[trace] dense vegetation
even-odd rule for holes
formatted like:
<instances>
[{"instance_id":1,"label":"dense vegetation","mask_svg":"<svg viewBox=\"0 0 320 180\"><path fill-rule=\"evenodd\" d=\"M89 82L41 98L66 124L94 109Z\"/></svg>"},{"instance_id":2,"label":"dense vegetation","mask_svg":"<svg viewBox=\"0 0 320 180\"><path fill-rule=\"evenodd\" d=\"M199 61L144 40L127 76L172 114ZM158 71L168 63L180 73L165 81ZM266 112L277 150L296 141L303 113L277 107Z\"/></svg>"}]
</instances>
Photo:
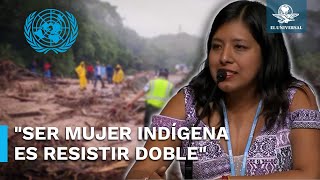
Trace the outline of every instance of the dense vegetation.
<instances>
[{"instance_id":1,"label":"dense vegetation","mask_svg":"<svg viewBox=\"0 0 320 180\"><path fill-rule=\"evenodd\" d=\"M189 65L193 63L199 48L199 39L195 37L183 33L175 35L169 35L152 39L148 39L138 36L136 32L123 26L121 16L116 12L116 8L108 3L104 3L97 0L65 0L61 1L53 0L5 0L0 2L0 60L9 59L23 66L28 67L34 59L41 65L45 61L51 62L54 74L67 76L73 74L73 69L80 61L84 60L88 63L95 63L96 59L105 64L110 64L114 65L118 63L122 65L127 71L132 72L143 69L153 69L164 65L168 68L182 62ZM79 30L79 34L75 43L66 53L55 54L51 51L45 55L34 51L28 44L24 35L23 27L26 19L31 12L40 11L47 8L54 8L64 12L65 11L71 12L77 19Z\"/></svg>"}]
</instances>

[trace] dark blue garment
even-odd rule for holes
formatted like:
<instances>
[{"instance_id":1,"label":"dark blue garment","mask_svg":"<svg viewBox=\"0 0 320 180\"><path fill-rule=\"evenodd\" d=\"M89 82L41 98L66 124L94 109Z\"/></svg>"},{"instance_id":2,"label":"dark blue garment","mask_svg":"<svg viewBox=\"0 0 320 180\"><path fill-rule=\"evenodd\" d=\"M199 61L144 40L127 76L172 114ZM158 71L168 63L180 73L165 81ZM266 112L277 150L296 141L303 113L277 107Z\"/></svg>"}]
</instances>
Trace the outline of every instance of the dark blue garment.
<instances>
[{"instance_id":1,"label":"dark blue garment","mask_svg":"<svg viewBox=\"0 0 320 180\"><path fill-rule=\"evenodd\" d=\"M113 74L113 67L111 65L107 65L106 68L107 77L108 76L112 76Z\"/></svg>"},{"instance_id":2,"label":"dark blue garment","mask_svg":"<svg viewBox=\"0 0 320 180\"><path fill-rule=\"evenodd\" d=\"M51 78L51 72L52 71L48 70L44 72L44 77L49 78Z\"/></svg>"},{"instance_id":3,"label":"dark blue garment","mask_svg":"<svg viewBox=\"0 0 320 180\"><path fill-rule=\"evenodd\" d=\"M107 65L106 68L107 80L110 85L112 83L113 71L113 67L111 65Z\"/></svg>"}]
</instances>

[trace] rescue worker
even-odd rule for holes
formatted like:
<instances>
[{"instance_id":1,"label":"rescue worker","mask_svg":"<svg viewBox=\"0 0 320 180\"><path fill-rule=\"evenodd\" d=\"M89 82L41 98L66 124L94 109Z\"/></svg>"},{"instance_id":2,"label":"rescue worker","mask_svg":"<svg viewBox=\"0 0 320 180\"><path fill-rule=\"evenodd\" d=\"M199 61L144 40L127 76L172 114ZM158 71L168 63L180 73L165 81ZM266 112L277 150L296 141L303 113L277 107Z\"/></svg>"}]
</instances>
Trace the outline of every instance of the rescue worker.
<instances>
[{"instance_id":1,"label":"rescue worker","mask_svg":"<svg viewBox=\"0 0 320 180\"><path fill-rule=\"evenodd\" d=\"M86 73L88 82L90 83L91 80L91 83L94 83L94 79L93 81L94 75L94 71L95 73L93 65L90 64L86 66Z\"/></svg>"},{"instance_id":2,"label":"rescue worker","mask_svg":"<svg viewBox=\"0 0 320 180\"><path fill-rule=\"evenodd\" d=\"M115 72L113 74L113 83L116 84L121 84L123 82L124 78L124 73L121 66L118 64L117 63L115 70Z\"/></svg>"},{"instance_id":3,"label":"rescue worker","mask_svg":"<svg viewBox=\"0 0 320 180\"><path fill-rule=\"evenodd\" d=\"M106 66L106 70L107 80L109 84L112 84L113 72L114 71L112 66L109 64Z\"/></svg>"},{"instance_id":4,"label":"rescue worker","mask_svg":"<svg viewBox=\"0 0 320 180\"><path fill-rule=\"evenodd\" d=\"M97 61L96 64L94 72L95 72L94 88L96 88L97 83L98 79L101 83L101 88L105 88L104 82L102 78L103 78L103 72L102 72L104 68L101 66L99 61Z\"/></svg>"},{"instance_id":5,"label":"rescue worker","mask_svg":"<svg viewBox=\"0 0 320 180\"><path fill-rule=\"evenodd\" d=\"M85 90L87 85L86 70L84 61L82 61L78 67L77 65L77 68L75 70L78 76L80 85L80 90Z\"/></svg>"},{"instance_id":6,"label":"rescue worker","mask_svg":"<svg viewBox=\"0 0 320 180\"><path fill-rule=\"evenodd\" d=\"M51 78L52 74L51 75L51 70L50 70L51 68L51 64L48 62L47 61L44 65L44 77L47 78Z\"/></svg>"},{"instance_id":7,"label":"rescue worker","mask_svg":"<svg viewBox=\"0 0 320 180\"><path fill-rule=\"evenodd\" d=\"M126 106L131 107L133 103L143 96L146 95L145 99L146 109L145 108L144 125L145 127L149 127L150 123L150 119L153 114L158 112L166 103L169 98L172 94L173 87L173 83L172 83L168 80L169 72L167 69L160 69L159 73L157 78L149 81L145 86L143 90L138 93Z\"/></svg>"}]
</instances>

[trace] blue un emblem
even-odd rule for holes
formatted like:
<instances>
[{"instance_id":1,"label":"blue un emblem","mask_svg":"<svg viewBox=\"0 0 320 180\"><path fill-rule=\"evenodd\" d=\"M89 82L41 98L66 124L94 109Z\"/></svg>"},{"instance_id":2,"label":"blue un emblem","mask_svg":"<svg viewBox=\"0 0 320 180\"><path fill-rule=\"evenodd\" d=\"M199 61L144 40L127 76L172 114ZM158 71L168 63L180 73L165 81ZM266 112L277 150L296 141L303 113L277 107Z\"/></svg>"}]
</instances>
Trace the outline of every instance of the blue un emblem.
<instances>
[{"instance_id":1,"label":"blue un emblem","mask_svg":"<svg viewBox=\"0 0 320 180\"><path fill-rule=\"evenodd\" d=\"M78 33L78 27L77 22L74 16L70 13L66 11L65 14L58 10L54 9L45 9L39 13L35 12L31 13L27 18L24 27L24 34L27 40L27 41L34 50L45 54L51 50L57 54L65 52L71 47L76 40Z\"/></svg>"}]
</instances>

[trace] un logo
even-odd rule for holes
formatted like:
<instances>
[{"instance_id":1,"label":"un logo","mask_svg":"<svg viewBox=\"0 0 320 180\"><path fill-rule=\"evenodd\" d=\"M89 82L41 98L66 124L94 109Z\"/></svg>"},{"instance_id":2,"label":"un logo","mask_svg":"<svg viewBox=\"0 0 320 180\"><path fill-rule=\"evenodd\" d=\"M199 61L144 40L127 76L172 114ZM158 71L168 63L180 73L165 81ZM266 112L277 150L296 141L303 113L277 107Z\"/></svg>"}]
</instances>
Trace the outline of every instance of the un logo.
<instances>
[{"instance_id":1,"label":"un logo","mask_svg":"<svg viewBox=\"0 0 320 180\"><path fill-rule=\"evenodd\" d=\"M78 27L77 22L74 16L70 13L66 11L65 14L58 10L54 9L46 9L38 13L33 11L27 18L24 27L24 34L28 42L33 49L38 52L46 54L47 52L51 50L57 54L65 52L71 47L76 40L76 38L78 35Z\"/></svg>"}]
</instances>

